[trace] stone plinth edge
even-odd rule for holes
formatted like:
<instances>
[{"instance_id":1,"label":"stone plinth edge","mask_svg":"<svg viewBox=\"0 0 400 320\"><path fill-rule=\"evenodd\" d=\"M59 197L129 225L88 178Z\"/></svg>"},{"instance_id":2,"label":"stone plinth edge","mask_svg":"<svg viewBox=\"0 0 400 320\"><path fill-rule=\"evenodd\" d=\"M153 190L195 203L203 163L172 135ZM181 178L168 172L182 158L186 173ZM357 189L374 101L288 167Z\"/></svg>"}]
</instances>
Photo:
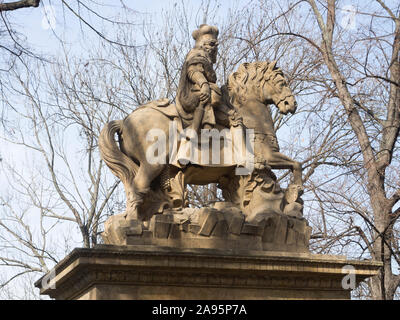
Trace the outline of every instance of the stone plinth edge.
<instances>
[{"instance_id":1,"label":"stone plinth edge","mask_svg":"<svg viewBox=\"0 0 400 320\"><path fill-rule=\"evenodd\" d=\"M348 299L351 291L342 289L343 266L352 265L357 283L378 273L381 262L349 260L342 256L316 255L305 253L297 253L233 250L201 249L181 249L166 247L144 246L123 246L101 245L91 249L76 248L66 257L46 276L38 280L35 284L42 294L58 299L211 299Z\"/></svg>"}]
</instances>

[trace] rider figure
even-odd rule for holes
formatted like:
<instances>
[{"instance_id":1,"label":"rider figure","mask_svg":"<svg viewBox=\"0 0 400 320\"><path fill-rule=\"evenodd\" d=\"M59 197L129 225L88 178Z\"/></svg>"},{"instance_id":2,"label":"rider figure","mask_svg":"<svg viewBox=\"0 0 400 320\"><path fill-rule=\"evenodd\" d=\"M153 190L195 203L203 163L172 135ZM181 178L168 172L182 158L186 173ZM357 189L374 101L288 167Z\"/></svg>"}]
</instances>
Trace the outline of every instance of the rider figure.
<instances>
[{"instance_id":1,"label":"rider figure","mask_svg":"<svg viewBox=\"0 0 400 320\"><path fill-rule=\"evenodd\" d=\"M178 111L181 116L185 126L189 125L197 134L201 128L210 129L216 126L216 117L221 118L221 112L225 114L222 118L227 118L217 122L226 122L228 126L233 125L237 125L238 115L233 109L226 106L226 104L221 102L222 93L220 89L216 84L217 77L212 65L216 62L218 46L217 36L219 32L217 27L203 24L191 34L195 40L195 45L186 56L181 72L181 76L177 93L177 107Z\"/></svg>"}]
</instances>

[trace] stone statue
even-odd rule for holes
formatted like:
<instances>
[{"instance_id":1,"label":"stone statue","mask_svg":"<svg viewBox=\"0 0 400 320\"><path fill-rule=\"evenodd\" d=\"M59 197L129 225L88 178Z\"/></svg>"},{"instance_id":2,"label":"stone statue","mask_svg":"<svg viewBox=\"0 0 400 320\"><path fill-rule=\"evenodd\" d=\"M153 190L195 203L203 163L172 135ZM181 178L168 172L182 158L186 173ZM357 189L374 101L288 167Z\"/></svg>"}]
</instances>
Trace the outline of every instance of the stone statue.
<instances>
[{"instance_id":1,"label":"stone statue","mask_svg":"<svg viewBox=\"0 0 400 320\"><path fill-rule=\"evenodd\" d=\"M217 40L218 32L218 28L205 25L201 25L199 29L193 32L193 37L196 42L195 46L187 55L181 71L181 75L177 95L177 107L182 108L185 113L193 114L192 124L192 128L197 132L203 124L205 128L211 128L215 126L215 116L210 102L211 94L211 90L217 92L221 95L219 88L216 85L216 74L212 66L216 61L218 44Z\"/></svg>"},{"instance_id":2,"label":"stone statue","mask_svg":"<svg viewBox=\"0 0 400 320\"><path fill-rule=\"evenodd\" d=\"M126 212L112 217L105 223L104 242L114 244L151 244L184 247L252 248L256 250L282 250L297 251L308 250L310 228L302 215L303 203L300 197L303 191L301 164L280 153L269 106L274 105L284 114L296 112L296 101L280 69L276 67L276 62L264 62L244 63L229 78L227 83L220 89L216 84L216 75L212 65L216 61L218 29L212 26L202 25L192 33L197 44L188 54L183 65L175 105L167 99L156 100L138 108L124 119L112 121L105 125L99 137L99 146L102 158L112 171L123 183L127 199ZM250 150L254 158L251 169L245 174L238 175L236 170L242 163L229 161L221 156L219 164L203 163L195 159L183 167L173 160L171 125L172 123L180 134L189 128L197 134L202 129L214 128L227 131L239 128L241 136L250 130L253 134L244 138L252 141ZM226 201L216 203L211 207L197 209L187 207L186 184L202 184L217 183ZM154 161L149 158L149 150L154 147L154 141L147 137L155 130L163 134L162 142L167 146L156 154L166 161ZM290 169L293 173L293 182L285 189L281 189L271 169ZM202 138L191 143L196 148L202 146L209 140ZM177 148L181 149L186 140L177 139ZM216 153L216 148L208 149L211 154ZM118 145L115 141L116 133L118 137Z\"/></svg>"},{"instance_id":3,"label":"stone statue","mask_svg":"<svg viewBox=\"0 0 400 320\"><path fill-rule=\"evenodd\" d=\"M199 132L199 129L204 128L210 129L216 126L217 122L223 126L236 126L240 124L241 119L235 109L227 105L222 100L222 92L216 83L217 79L213 66L216 61L218 48L218 31L217 27L202 24L199 28L192 33L193 38L195 41L195 46L187 55L183 64L177 94L176 107L185 127L190 126L195 132Z\"/></svg>"}]
</instances>

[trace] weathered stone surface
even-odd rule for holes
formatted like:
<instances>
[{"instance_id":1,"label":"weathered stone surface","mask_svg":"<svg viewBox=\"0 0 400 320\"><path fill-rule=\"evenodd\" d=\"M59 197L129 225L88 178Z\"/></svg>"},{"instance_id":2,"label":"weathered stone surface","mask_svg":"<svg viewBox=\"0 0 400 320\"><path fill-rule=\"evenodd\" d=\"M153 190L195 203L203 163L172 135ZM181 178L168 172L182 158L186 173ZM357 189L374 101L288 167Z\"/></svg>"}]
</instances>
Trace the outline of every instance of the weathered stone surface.
<instances>
[{"instance_id":1,"label":"weathered stone surface","mask_svg":"<svg viewBox=\"0 0 400 320\"><path fill-rule=\"evenodd\" d=\"M118 234L119 238L115 237L113 241L121 241L125 244L134 245L157 245L170 247L189 248L242 249L273 251L307 252L311 229L304 218L299 218L271 212L259 213L253 217L252 223L245 222L240 211L232 207L228 208L224 206L221 212L215 208L198 208L196 213L192 212L189 216L181 213L175 214L171 213L153 216L148 230L137 222L121 220L120 225L114 232ZM113 244L108 237L108 243ZM189 219L195 217L194 222Z\"/></svg>"},{"instance_id":2,"label":"weathered stone surface","mask_svg":"<svg viewBox=\"0 0 400 320\"><path fill-rule=\"evenodd\" d=\"M189 232L189 227L190 221L188 220L186 220L182 222L179 225L179 229L180 231Z\"/></svg>"},{"instance_id":3,"label":"weathered stone surface","mask_svg":"<svg viewBox=\"0 0 400 320\"><path fill-rule=\"evenodd\" d=\"M153 232L149 230L143 230L142 234L142 238L147 239L149 239L153 238Z\"/></svg>"},{"instance_id":4,"label":"weathered stone surface","mask_svg":"<svg viewBox=\"0 0 400 320\"><path fill-rule=\"evenodd\" d=\"M169 238L174 239L179 239L181 238L181 234L180 225L176 224L171 224L169 235Z\"/></svg>"},{"instance_id":5,"label":"weathered stone surface","mask_svg":"<svg viewBox=\"0 0 400 320\"><path fill-rule=\"evenodd\" d=\"M288 226L288 217L283 215L278 215L276 221L277 219L276 226L274 239L274 243L276 243L279 245L284 244L286 241Z\"/></svg>"},{"instance_id":6,"label":"weathered stone surface","mask_svg":"<svg viewBox=\"0 0 400 320\"><path fill-rule=\"evenodd\" d=\"M265 221L264 232L262 237L262 241L267 243L271 243L274 241L276 230L277 220L272 217L268 217Z\"/></svg>"},{"instance_id":7,"label":"weathered stone surface","mask_svg":"<svg viewBox=\"0 0 400 320\"><path fill-rule=\"evenodd\" d=\"M136 220L129 220L126 232L127 237L128 236L141 236L143 233L142 223L140 221Z\"/></svg>"},{"instance_id":8,"label":"weathered stone surface","mask_svg":"<svg viewBox=\"0 0 400 320\"><path fill-rule=\"evenodd\" d=\"M199 222L200 228L199 234L205 236L210 236L213 230L219 219L218 216L220 214L217 210L210 208L202 208L200 212L199 218Z\"/></svg>"},{"instance_id":9,"label":"weathered stone surface","mask_svg":"<svg viewBox=\"0 0 400 320\"><path fill-rule=\"evenodd\" d=\"M262 228L256 225L244 223L241 232L242 234L246 234L256 236L261 235L262 229Z\"/></svg>"},{"instance_id":10,"label":"weathered stone surface","mask_svg":"<svg viewBox=\"0 0 400 320\"><path fill-rule=\"evenodd\" d=\"M305 245L308 247L309 240L311 236L312 228L308 226L305 229Z\"/></svg>"},{"instance_id":11,"label":"weathered stone surface","mask_svg":"<svg viewBox=\"0 0 400 320\"><path fill-rule=\"evenodd\" d=\"M200 226L196 224L189 224L189 232L190 232L194 234L198 234L200 230Z\"/></svg>"},{"instance_id":12,"label":"weathered stone surface","mask_svg":"<svg viewBox=\"0 0 400 320\"><path fill-rule=\"evenodd\" d=\"M288 245L292 245L296 244L296 232L292 229L294 228L289 226L287 230L286 239L285 243Z\"/></svg>"},{"instance_id":13,"label":"weathered stone surface","mask_svg":"<svg viewBox=\"0 0 400 320\"><path fill-rule=\"evenodd\" d=\"M299 204L301 203L294 202L293 203L287 204L284 209L284 213L290 216L293 216L301 218L302 216L303 205Z\"/></svg>"},{"instance_id":14,"label":"weathered stone surface","mask_svg":"<svg viewBox=\"0 0 400 320\"><path fill-rule=\"evenodd\" d=\"M166 98L148 102L122 121L113 121L107 124L99 135L99 146L102 158L123 183L127 199L127 208L123 214L112 217L105 223L104 240L107 244L131 244L144 245L151 244L170 247L195 248L248 248L256 250L268 250L307 251L310 232L307 223L293 220L302 216L303 203L300 197L303 191L300 163L281 155L270 112L263 97L271 97L268 102L275 104L281 113L296 112L296 101L281 71L276 65L276 61L268 62L243 63L230 77L223 90L216 85L217 81L214 65L218 46L218 27L202 24L193 34L196 45L186 56L181 71L175 105ZM253 154L246 153L246 159L226 159L221 155L217 164L190 158L188 163L179 163L179 154L186 154L183 145L191 144L190 137L204 127L227 131L233 136L226 139L233 143L232 148L234 152L243 154L243 142L249 139L254 143ZM149 131L156 128L169 135L172 123L178 137L183 137L185 143L178 143L179 148L173 156L168 147L166 156L171 160L160 170L151 173L153 166L147 166L146 176L137 173L139 168L149 160L140 156L151 146L145 138ZM217 182L226 201L215 202L212 207L198 208L188 208L187 184L203 185ZM293 173L293 181L285 190L281 188L272 169L290 169ZM208 155L215 161L213 149L209 143L213 139L204 137L197 141L209 149ZM257 129L254 135L246 137L244 129ZM121 137L122 130L124 138L116 143L115 136ZM191 133L184 133L183 128L193 129ZM150 221L148 226L140 221Z\"/></svg>"},{"instance_id":15,"label":"weathered stone surface","mask_svg":"<svg viewBox=\"0 0 400 320\"><path fill-rule=\"evenodd\" d=\"M167 97L152 101L138 108L124 120L117 120L107 123L99 135L99 147L102 159L118 177L124 185L127 200L127 207L123 216L128 220L150 220L153 215L164 214L172 210L184 211L188 204L186 184L202 185L217 182L226 202L217 204L215 208L222 213L239 211L227 218L229 233L239 235L245 221L241 214L246 216L248 222L253 224L252 215L269 210L274 212L297 216L301 216L302 204L300 196L303 191L301 164L281 154L268 104L274 104L282 114L294 113L296 109L296 101L281 69L276 66L276 61L259 61L251 63L244 63L231 75L223 89L218 87L216 74L214 69L218 48L218 27L203 24L192 33L196 44L185 57L180 73L180 77L176 95L176 104L172 104ZM171 127L175 128L174 136L179 137L180 141L172 141L180 147L171 154L172 148L166 148L166 157L170 161L162 167L149 165L147 157L143 157L154 143L145 138L150 131L157 129L169 136ZM185 146L199 145L189 138L197 138L201 128L212 129L231 142L232 146L223 146L220 151L232 147L236 157L226 157L224 152L216 152L208 142L215 139L203 138L197 139L201 146L207 145L208 149L189 152L190 156L187 160ZM210 213L208 208L204 208L207 213L201 222L190 221L200 225L200 234L210 236L217 223L215 213ZM293 173L293 182L285 190L281 189L272 169L290 169ZM104 239L121 240L121 234L110 220L105 229ZM160 230L156 232L157 236L164 237L168 227L168 221L158 221ZM243 141L254 141L254 148L247 145L244 150ZM254 135L247 136L245 129L255 129ZM136 174L143 164L147 169L141 174ZM223 223L218 228L218 234L224 233ZM188 161L182 164L179 160L181 155ZM115 140L116 133L119 138L119 145ZM246 157L237 157L246 151ZM182 128L192 129L190 133ZM206 161L205 153L210 156ZM199 158L194 154L203 154ZM247 153L251 149L253 153ZM266 99L260 97L271 97Z\"/></svg>"},{"instance_id":16,"label":"weathered stone surface","mask_svg":"<svg viewBox=\"0 0 400 320\"><path fill-rule=\"evenodd\" d=\"M152 300L167 299L215 300L280 299L350 299L350 290L343 289L341 284L343 277L342 268L346 265L353 265L357 284L365 278L379 274L382 262L348 260L342 256L318 255L281 252L267 252L242 250L192 249L163 248L155 246L118 246L102 245L92 249L75 249L68 256L55 266L55 276L49 286L43 287L41 278L34 285L40 289L41 294L57 299L148 299Z\"/></svg>"},{"instance_id":17,"label":"weathered stone surface","mask_svg":"<svg viewBox=\"0 0 400 320\"><path fill-rule=\"evenodd\" d=\"M153 232L153 236L156 238L168 238L171 228L172 225L174 221L173 215L167 214L161 214L159 215L154 215L151 220L149 229Z\"/></svg>"},{"instance_id":18,"label":"weathered stone surface","mask_svg":"<svg viewBox=\"0 0 400 320\"><path fill-rule=\"evenodd\" d=\"M233 234L239 235L241 233L242 227L245 221L245 215L238 209L233 207L224 211L224 215L228 225L229 232Z\"/></svg>"},{"instance_id":19,"label":"weathered stone surface","mask_svg":"<svg viewBox=\"0 0 400 320\"><path fill-rule=\"evenodd\" d=\"M229 228L228 224L224 217L224 215L219 213L217 216L218 220L211 234L213 236L219 237L221 238L225 238L228 236L228 232Z\"/></svg>"}]
</instances>

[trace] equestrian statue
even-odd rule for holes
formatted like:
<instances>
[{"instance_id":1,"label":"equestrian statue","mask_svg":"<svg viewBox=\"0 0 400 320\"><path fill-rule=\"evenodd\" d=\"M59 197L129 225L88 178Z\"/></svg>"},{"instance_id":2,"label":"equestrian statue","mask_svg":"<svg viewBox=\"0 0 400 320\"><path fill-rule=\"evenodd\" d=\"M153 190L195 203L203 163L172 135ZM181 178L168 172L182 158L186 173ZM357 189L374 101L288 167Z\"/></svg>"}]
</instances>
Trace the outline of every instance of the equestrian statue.
<instances>
[{"instance_id":1,"label":"equestrian statue","mask_svg":"<svg viewBox=\"0 0 400 320\"><path fill-rule=\"evenodd\" d=\"M215 70L213 66L216 61L218 48L218 28L204 24L192 33L195 43L194 48L189 51L183 63L175 104L165 98L153 101L137 108L123 120L115 120L107 123L100 133L99 146L101 157L114 174L122 181L126 195L126 212L109 219L106 223L103 237L106 243L120 244L135 243L132 237L126 236L127 230L141 237L147 232L154 238L179 239L189 236L210 239L214 236L229 240L232 234L240 235L254 229L253 236L262 238L261 242L265 244L285 229L284 250L290 247L290 230L296 230L297 240L292 241L298 247L300 241L304 248L308 245L309 227L302 216L303 204L301 197L303 190L301 164L280 152L270 108L274 104L283 115L296 112L297 104L281 69L276 66L276 61L244 63L230 75L226 84L219 89ZM186 185L204 185L216 182L224 199L209 208L188 208ZM284 189L280 187L273 169L290 169L293 175L290 184ZM234 145L226 144L210 145L211 137L202 133L223 132L228 134ZM225 155L226 148L232 148L234 157L229 160ZM235 157L237 153L244 153L245 157ZM198 156L189 156L196 150ZM272 246L261 245L264 249Z\"/></svg>"}]
</instances>

